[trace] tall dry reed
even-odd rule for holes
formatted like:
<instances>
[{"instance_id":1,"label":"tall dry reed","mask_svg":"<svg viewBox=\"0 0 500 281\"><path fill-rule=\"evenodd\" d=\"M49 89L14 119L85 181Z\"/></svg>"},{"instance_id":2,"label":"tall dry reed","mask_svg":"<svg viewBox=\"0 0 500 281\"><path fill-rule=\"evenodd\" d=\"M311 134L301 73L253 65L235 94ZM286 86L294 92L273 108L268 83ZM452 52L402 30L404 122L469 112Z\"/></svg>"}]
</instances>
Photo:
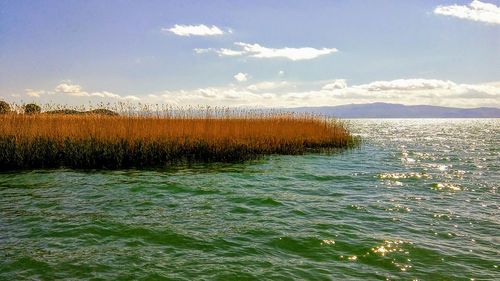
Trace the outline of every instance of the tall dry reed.
<instances>
[{"instance_id":1,"label":"tall dry reed","mask_svg":"<svg viewBox=\"0 0 500 281\"><path fill-rule=\"evenodd\" d=\"M132 114L117 116L108 116L88 114L83 115L41 114L32 115L20 114L8 114L0 115L0 168L6 169L42 167L104 168L112 169L117 168L156 166L169 164L181 161L240 161L255 158L260 155L279 154L301 154L308 151L347 147L353 144L353 138L342 122L304 115L247 112L235 114L224 110L210 111L193 111L177 110L167 114Z\"/></svg>"}]
</instances>

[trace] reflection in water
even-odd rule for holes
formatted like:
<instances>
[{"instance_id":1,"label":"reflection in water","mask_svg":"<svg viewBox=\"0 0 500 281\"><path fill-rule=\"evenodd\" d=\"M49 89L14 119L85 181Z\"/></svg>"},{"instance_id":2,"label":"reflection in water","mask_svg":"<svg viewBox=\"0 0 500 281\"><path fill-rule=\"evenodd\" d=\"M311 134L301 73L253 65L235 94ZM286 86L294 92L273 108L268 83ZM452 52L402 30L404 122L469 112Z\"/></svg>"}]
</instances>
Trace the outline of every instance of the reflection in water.
<instances>
[{"instance_id":1,"label":"reflection in water","mask_svg":"<svg viewBox=\"0 0 500 281\"><path fill-rule=\"evenodd\" d=\"M384 243L373 248L372 249L373 252L378 254L382 256L395 252L405 252L405 254L408 254L408 252L404 250L404 244L411 244L411 242L405 242L401 240L397 240L391 241L385 240Z\"/></svg>"}]
</instances>

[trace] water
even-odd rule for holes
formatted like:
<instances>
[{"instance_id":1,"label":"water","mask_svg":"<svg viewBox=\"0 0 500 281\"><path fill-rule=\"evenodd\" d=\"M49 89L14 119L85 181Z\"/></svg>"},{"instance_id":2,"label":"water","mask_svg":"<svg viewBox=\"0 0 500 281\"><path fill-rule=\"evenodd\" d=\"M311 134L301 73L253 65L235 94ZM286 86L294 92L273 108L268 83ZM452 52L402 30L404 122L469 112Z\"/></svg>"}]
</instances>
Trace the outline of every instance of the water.
<instances>
[{"instance_id":1,"label":"water","mask_svg":"<svg viewBox=\"0 0 500 281\"><path fill-rule=\"evenodd\" d=\"M352 120L350 127L365 140L360 149L330 155L274 156L246 163L185 166L162 170L139 171L135 170L110 171L40 170L20 172L0 173L0 280L46 279L85 279L156 280L163 279L186 280L345 280L368 279L415 280L499 280L500 276L500 197L497 192L500 180L500 119L481 120Z\"/></svg>"}]
</instances>

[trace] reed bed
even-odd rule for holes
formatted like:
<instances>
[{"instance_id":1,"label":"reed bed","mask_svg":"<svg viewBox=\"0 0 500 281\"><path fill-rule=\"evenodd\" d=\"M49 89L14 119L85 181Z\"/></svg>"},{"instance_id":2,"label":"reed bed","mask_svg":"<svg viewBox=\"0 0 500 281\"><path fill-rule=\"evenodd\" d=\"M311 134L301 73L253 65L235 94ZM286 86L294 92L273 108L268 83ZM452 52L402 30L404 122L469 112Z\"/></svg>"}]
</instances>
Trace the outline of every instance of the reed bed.
<instances>
[{"instance_id":1,"label":"reed bed","mask_svg":"<svg viewBox=\"0 0 500 281\"><path fill-rule=\"evenodd\" d=\"M282 113L230 112L226 110L211 110L186 112L186 110L175 110L168 113L136 112L114 116L98 114L53 114L43 113L30 115L26 114L12 113L0 115L0 168L4 169L57 167L113 169L122 168L138 168L167 165L179 162L234 162L257 158L262 155L281 154L293 155L313 151L321 151L352 146L355 141L342 122L315 116Z\"/></svg>"}]
</instances>

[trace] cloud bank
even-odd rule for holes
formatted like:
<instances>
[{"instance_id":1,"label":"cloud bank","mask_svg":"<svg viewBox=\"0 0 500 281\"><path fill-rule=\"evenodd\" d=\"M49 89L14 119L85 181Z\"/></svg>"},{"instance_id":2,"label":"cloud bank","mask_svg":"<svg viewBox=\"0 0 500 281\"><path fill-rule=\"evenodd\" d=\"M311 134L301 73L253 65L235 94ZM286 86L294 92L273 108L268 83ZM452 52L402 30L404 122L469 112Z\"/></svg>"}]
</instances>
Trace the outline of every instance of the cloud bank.
<instances>
[{"instance_id":1,"label":"cloud bank","mask_svg":"<svg viewBox=\"0 0 500 281\"><path fill-rule=\"evenodd\" d=\"M35 98L39 101L66 102L75 103L79 105L87 101L96 102L137 102L154 104L161 103L182 106L197 105L275 108L309 106L330 106L355 103L369 103L378 102L399 103L409 105L435 105L466 108L486 106L500 108L500 81L490 83L468 84L462 84L447 80L414 78L410 79L382 80L361 84L351 85L344 79L335 79L327 81L300 82L294 81L260 81L252 84L240 83L193 89L168 90L136 96L123 96L106 91L92 92L84 91L81 86L67 81L57 85L53 91L26 89L25 96Z\"/></svg>"},{"instance_id":2,"label":"cloud bank","mask_svg":"<svg viewBox=\"0 0 500 281\"><path fill-rule=\"evenodd\" d=\"M151 102L165 102L178 105L188 105L201 104L215 106L229 106L272 107L327 106L355 103L366 103L379 102L400 103L410 105L416 105L421 104L468 108L486 106L500 107L500 82L475 84L461 84L446 80L414 78L416 79L402 79L383 81L374 81L369 83L356 85L349 85L345 79L332 80L322 84L314 83L315 87L303 90L297 90L312 85L308 83L304 83L284 81L266 81L244 86L231 84L227 86L201 88L189 90L176 90L157 93Z\"/></svg>"},{"instance_id":3,"label":"cloud bank","mask_svg":"<svg viewBox=\"0 0 500 281\"><path fill-rule=\"evenodd\" d=\"M195 52L199 54L211 52L215 52L220 56L245 56L257 58L285 58L294 61L315 59L321 56L337 52L339 51L335 48L324 48L318 49L310 47L294 48L285 47L283 48L271 48L262 46L258 44L252 44L240 42L236 42L235 45L240 49L229 49L225 48L217 49L207 48L209 49L194 49Z\"/></svg>"},{"instance_id":4,"label":"cloud bank","mask_svg":"<svg viewBox=\"0 0 500 281\"><path fill-rule=\"evenodd\" d=\"M220 28L214 25L210 27L203 24L197 25L179 25L177 24L170 28L162 28L162 31L167 31L179 36L187 36L185 37L194 36L208 36L223 35L224 33Z\"/></svg>"},{"instance_id":5,"label":"cloud bank","mask_svg":"<svg viewBox=\"0 0 500 281\"><path fill-rule=\"evenodd\" d=\"M440 15L451 16L463 19L482 22L490 24L500 24L500 8L494 4L489 3L485 3L477 0L473 0L468 6L460 5L439 6L434 9L434 13Z\"/></svg>"}]
</instances>

